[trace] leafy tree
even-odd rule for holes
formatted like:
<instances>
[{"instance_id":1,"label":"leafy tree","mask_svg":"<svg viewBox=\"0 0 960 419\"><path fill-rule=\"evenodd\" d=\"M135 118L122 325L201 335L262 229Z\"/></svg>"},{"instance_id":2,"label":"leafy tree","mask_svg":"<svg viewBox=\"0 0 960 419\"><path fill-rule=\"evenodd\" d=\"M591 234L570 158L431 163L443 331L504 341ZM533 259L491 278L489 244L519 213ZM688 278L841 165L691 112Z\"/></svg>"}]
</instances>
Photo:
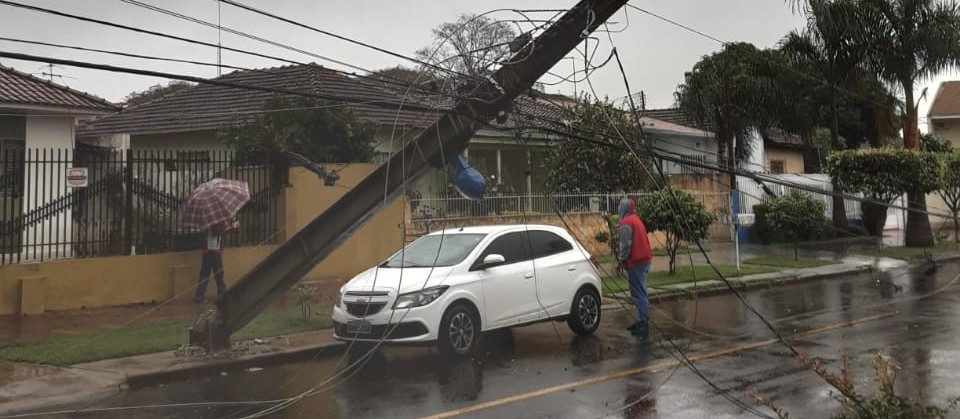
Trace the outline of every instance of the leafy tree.
<instances>
[{"instance_id":1,"label":"leafy tree","mask_svg":"<svg viewBox=\"0 0 960 419\"><path fill-rule=\"evenodd\" d=\"M565 138L559 133L560 138L551 142L543 162L547 189L554 193L635 191L647 188L650 183L651 167L648 161L638 161L637 156L624 150L621 135L638 149L641 139L641 132L626 113L613 107L610 103L592 100L583 95L574 106L562 108L560 120L568 123L558 123L555 132L568 133L573 137ZM576 139L585 133L591 133L597 141L606 142L611 146L601 146Z\"/></svg>"},{"instance_id":2,"label":"leafy tree","mask_svg":"<svg viewBox=\"0 0 960 419\"><path fill-rule=\"evenodd\" d=\"M669 271L671 275L676 274L676 255L682 244L702 240L706 238L711 224L715 221L714 215L708 210L704 204L685 191L666 187L644 197L637 202L637 213L643 221L649 232L661 231L666 235L665 246L669 259Z\"/></svg>"},{"instance_id":3,"label":"leafy tree","mask_svg":"<svg viewBox=\"0 0 960 419\"><path fill-rule=\"evenodd\" d=\"M896 148L884 148L864 150L850 150L832 154L828 159L828 168L830 175L836 179L842 191L850 193L862 193L864 197L875 202L862 202L865 229L871 234L876 235L881 232L886 219L887 207L893 200L905 193L915 190L927 193L939 190L943 163L935 154Z\"/></svg>"},{"instance_id":4,"label":"leafy tree","mask_svg":"<svg viewBox=\"0 0 960 419\"><path fill-rule=\"evenodd\" d=\"M467 76L472 79L481 78L491 73L489 68L510 54L510 42L517 38L517 34L509 23L495 20L489 17L472 14L461 14L455 22L442 23L432 30L434 41L432 45L420 49L415 53L418 59L429 62L447 70ZM446 77L446 74L434 74L438 78Z\"/></svg>"},{"instance_id":5,"label":"leafy tree","mask_svg":"<svg viewBox=\"0 0 960 419\"><path fill-rule=\"evenodd\" d=\"M132 92L124 98L126 106L134 106L143 104L160 98L169 95L192 88L195 84L184 81L174 80L166 85L156 84L143 91Z\"/></svg>"},{"instance_id":6,"label":"leafy tree","mask_svg":"<svg viewBox=\"0 0 960 419\"><path fill-rule=\"evenodd\" d=\"M960 151L953 151L948 153L944 153L939 157L943 160L942 184L938 192L948 208L951 212L954 224L955 242L960 243L960 217Z\"/></svg>"},{"instance_id":7,"label":"leafy tree","mask_svg":"<svg viewBox=\"0 0 960 419\"><path fill-rule=\"evenodd\" d=\"M432 73L424 72L398 65L398 66L386 68L374 71L368 75L372 78L383 82L383 87L392 90L404 91L407 84L412 84L420 86L420 90L424 88L435 91L439 89L441 81L437 80Z\"/></svg>"},{"instance_id":8,"label":"leafy tree","mask_svg":"<svg viewBox=\"0 0 960 419\"><path fill-rule=\"evenodd\" d=\"M375 124L357 119L349 108L313 98L298 96L278 96L264 102L261 113L255 119L240 121L236 124L223 127L218 133L219 138L235 150L253 156L261 154L292 151L299 153L316 162L365 162L371 160L374 154L373 140L378 128Z\"/></svg>"},{"instance_id":9,"label":"leafy tree","mask_svg":"<svg viewBox=\"0 0 960 419\"><path fill-rule=\"evenodd\" d=\"M718 143L717 158L721 165L727 161L726 156L736 154L736 160L742 162L748 160L752 152L751 132L769 125L769 109L775 94L777 74L773 64L779 59L775 52L766 50L761 51L750 43L729 43L721 51L704 57L686 74L684 83L680 85L675 93L677 105L683 113L698 120L715 133ZM736 175L730 173L730 185L734 186Z\"/></svg>"},{"instance_id":10,"label":"leafy tree","mask_svg":"<svg viewBox=\"0 0 960 419\"><path fill-rule=\"evenodd\" d=\"M807 24L804 30L790 32L781 42L780 49L787 58L790 65L799 67L805 74L813 76L816 80L801 77L799 81L807 87L814 104L820 106L813 111L827 113L826 118L815 118L829 129L832 150L841 150L846 148L840 141L839 88L852 85L856 77L860 76L860 63L866 58L868 44L859 20L859 8L856 0L807 0L804 8ZM847 230L848 226L843 197L833 196L832 218L835 231L838 235ZM784 105L789 109L792 98L785 97ZM833 179L833 187L837 190L837 181ZM787 77L798 77L794 74Z\"/></svg>"},{"instance_id":11,"label":"leafy tree","mask_svg":"<svg viewBox=\"0 0 960 419\"><path fill-rule=\"evenodd\" d=\"M943 71L960 67L960 7L957 3L934 0L861 0L865 18L860 22L870 30L871 68L883 79L898 86L902 91L905 110L903 125L904 146L911 150L920 150L918 123L918 102L915 96L916 83L932 78ZM920 190L910 190L908 194L909 212L905 237L906 245L916 247L933 245L932 229L927 215L925 194Z\"/></svg>"},{"instance_id":12,"label":"leafy tree","mask_svg":"<svg viewBox=\"0 0 960 419\"><path fill-rule=\"evenodd\" d=\"M768 217L773 228L781 230L791 238L794 244L794 257L798 259L799 242L811 239L818 236L822 227L826 221L825 213L826 209L826 203L812 197L808 194L793 189L789 194L775 198L768 203Z\"/></svg>"}]
</instances>

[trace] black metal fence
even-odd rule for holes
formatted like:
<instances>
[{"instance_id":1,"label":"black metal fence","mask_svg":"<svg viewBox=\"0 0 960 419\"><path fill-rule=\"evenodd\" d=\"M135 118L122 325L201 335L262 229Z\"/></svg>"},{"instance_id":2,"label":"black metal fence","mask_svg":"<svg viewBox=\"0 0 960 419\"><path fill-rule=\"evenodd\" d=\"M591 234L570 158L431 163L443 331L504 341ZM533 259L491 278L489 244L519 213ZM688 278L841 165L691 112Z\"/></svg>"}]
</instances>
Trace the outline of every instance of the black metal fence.
<instances>
[{"instance_id":1,"label":"black metal fence","mask_svg":"<svg viewBox=\"0 0 960 419\"><path fill-rule=\"evenodd\" d=\"M286 181L286 165L281 158L270 156L243 157L226 150L120 150L86 149L38 149L4 150L0 157L0 264L68 258L83 258L135 254L149 254L199 249L202 244L199 231L180 227L181 205L198 185L216 177L247 181L251 192L251 200L237 216L241 228L226 238L226 246L248 246L277 242L283 220L277 203Z\"/></svg>"}]
</instances>

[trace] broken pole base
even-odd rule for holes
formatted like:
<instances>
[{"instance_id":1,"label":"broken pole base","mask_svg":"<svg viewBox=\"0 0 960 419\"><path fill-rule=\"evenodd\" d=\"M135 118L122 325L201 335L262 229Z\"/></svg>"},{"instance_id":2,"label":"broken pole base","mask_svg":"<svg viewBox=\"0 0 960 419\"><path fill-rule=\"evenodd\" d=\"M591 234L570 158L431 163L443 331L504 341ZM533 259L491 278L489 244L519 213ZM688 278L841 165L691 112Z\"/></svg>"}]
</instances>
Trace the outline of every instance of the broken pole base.
<instances>
[{"instance_id":1,"label":"broken pole base","mask_svg":"<svg viewBox=\"0 0 960 419\"><path fill-rule=\"evenodd\" d=\"M231 331L227 329L222 320L222 316L219 310L215 308L203 313L189 330L189 345L203 348L210 353L231 349L230 338Z\"/></svg>"}]
</instances>

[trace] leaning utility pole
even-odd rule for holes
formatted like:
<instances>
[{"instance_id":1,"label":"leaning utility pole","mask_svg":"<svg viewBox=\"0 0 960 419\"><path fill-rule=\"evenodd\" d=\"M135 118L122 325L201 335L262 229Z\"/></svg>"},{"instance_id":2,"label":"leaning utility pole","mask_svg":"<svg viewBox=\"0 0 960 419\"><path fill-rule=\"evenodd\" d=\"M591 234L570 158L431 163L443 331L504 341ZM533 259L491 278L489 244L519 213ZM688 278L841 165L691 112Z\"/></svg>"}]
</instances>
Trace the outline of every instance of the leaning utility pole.
<instances>
[{"instance_id":1,"label":"leaning utility pole","mask_svg":"<svg viewBox=\"0 0 960 419\"><path fill-rule=\"evenodd\" d=\"M481 83L417 137L315 219L264 259L218 299L214 309L200 316L190 333L190 343L214 350L229 348L229 337L257 316L270 302L283 294L391 200L399 195L402 185L423 174L432 166L442 168L443 156L461 152L478 129L504 111L517 96L531 88L538 79L625 4L627 0L582 0L553 25L515 54L493 75L492 80Z\"/></svg>"}]
</instances>

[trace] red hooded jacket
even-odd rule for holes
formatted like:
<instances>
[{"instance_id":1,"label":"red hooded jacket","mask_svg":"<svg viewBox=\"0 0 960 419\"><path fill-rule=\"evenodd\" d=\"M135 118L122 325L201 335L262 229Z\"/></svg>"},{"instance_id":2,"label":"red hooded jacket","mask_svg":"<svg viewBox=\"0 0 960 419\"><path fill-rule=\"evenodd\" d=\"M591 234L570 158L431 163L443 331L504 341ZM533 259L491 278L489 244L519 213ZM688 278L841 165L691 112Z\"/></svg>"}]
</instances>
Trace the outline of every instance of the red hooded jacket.
<instances>
[{"instance_id":1,"label":"red hooded jacket","mask_svg":"<svg viewBox=\"0 0 960 419\"><path fill-rule=\"evenodd\" d=\"M636 205L634 200L628 198L621 201L619 208L620 218L619 230L620 244L620 248L618 254L618 258L626 269L631 269L636 266L651 262L653 257L645 225L636 213Z\"/></svg>"}]
</instances>

